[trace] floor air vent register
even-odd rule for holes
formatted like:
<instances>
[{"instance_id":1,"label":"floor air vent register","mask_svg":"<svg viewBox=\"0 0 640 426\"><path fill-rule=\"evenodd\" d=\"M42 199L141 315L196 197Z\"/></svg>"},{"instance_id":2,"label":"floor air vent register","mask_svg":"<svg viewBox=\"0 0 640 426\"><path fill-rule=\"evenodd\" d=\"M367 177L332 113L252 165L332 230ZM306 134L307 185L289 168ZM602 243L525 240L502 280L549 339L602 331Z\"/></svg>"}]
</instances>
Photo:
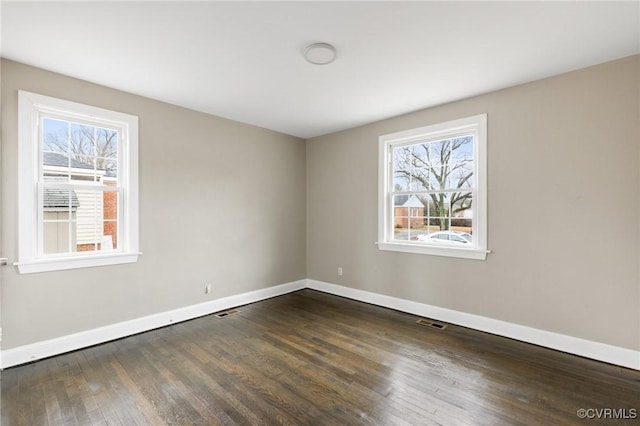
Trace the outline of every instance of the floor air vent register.
<instances>
[{"instance_id":1,"label":"floor air vent register","mask_svg":"<svg viewBox=\"0 0 640 426\"><path fill-rule=\"evenodd\" d=\"M442 330L446 329L447 325L443 324L426 319L420 319L416 321L417 324L437 329Z\"/></svg>"},{"instance_id":2,"label":"floor air vent register","mask_svg":"<svg viewBox=\"0 0 640 426\"><path fill-rule=\"evenodd\" d=\"M222 311L215 314L213 315L217 318L223 318L240 312L240 311L236 309L232 309L230 310Z\"/></svg>"}]
</instances>

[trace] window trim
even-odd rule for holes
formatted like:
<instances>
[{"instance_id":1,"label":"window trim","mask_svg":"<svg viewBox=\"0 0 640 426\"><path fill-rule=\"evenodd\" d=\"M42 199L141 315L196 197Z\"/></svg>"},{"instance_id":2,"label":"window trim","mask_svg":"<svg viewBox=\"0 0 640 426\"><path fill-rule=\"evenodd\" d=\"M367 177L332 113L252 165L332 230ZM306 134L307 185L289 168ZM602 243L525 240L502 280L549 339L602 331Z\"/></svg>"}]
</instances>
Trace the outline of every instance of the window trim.
<instances>
[{"instance_id":1,"label":"window trim","mask_svg":"<svg viewBox=\"0 0 640 426\"><path fill-rule=\"evenodd\" d=\"M485 260L488 252L487 247L487 113L380 136L379 140L378 201L378 249L398 252L453 257L480 260ZM398 146L407 145L424 140L435 140L454 136L471 131L476 137L474 144L474 170L475 192L473 212L473 223L474 247L442 246L423 242L417 243L396 241L392 239L393 233L393 204L391 198L392 179L391 172L391 148Z\"/></svg>"},{"instance_id":2,"label":"window trim","mask_svg":"<svg viewBox=\"0 0 640 426\"><path fill-rule=\"evenodd\" d=\"M21 274L71 269L136 262L139 255L138 146L138 116L127 114L20 90L18 94L18 231L18 262L14 263ZM118 185L123 188L122 205L121 243L122 250L115 252L88 252L42 257L38 256L38 249L40 230L38 201L39 181L39 161L42 154L39 145L39 128L42 115L57 116L65 120L77 120L81 122L117 127L122 134L122 164L118 164L118 178L122 183Z\"/></svg>"}]
</instances>

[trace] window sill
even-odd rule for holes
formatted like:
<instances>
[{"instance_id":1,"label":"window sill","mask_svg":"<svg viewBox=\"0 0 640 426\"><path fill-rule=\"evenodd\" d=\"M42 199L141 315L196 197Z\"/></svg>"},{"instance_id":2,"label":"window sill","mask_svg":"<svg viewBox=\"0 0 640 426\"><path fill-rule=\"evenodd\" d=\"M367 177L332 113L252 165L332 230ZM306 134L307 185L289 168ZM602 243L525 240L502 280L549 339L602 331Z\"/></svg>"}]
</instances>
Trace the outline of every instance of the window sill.
<instances>
[{"instance_id":1,"label":"window sill","mask_svg":"<svg viewBox=\"0 0 640 426\"><path fill-rule=\"evenodd\" d=\"M487 253L491 252L485 249L453 247L445 247L429 245L423 245L400 243L381 242L377 243L379 250L401 252L419 254L440 256L461 258L479 260L486 260Z\"/></svg>"},{"instance_id":2,"label":"window sill","mask_svg":"<svg viewBox=\"0 0 640 426\"><path fill-rule=\"evenodd\" d=\"M111 253L109 254L90 255L79 257L69 257L42 259L14 263L14 266L17 266L20 274L25 274L54 271L83 268L101 266L131 263L137 262L138 256L142 253Z\"/></svg>"}]
</instances>

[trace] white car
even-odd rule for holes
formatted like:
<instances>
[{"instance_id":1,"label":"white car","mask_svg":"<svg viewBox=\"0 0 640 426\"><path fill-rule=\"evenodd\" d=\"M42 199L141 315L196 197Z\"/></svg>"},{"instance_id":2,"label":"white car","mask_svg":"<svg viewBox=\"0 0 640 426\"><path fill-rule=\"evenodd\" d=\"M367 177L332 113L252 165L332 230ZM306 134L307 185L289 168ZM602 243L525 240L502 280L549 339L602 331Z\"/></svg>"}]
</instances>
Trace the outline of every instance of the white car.
<instances>
[{"instance_id":1,"label":"white car","mask_svg":"<svg viewBox=\"0 0 640 426\"><path fill-rule=\"evenodd\" d=\"M426 241L436 243L441 243L459 245L467 245L472 243L472 234L455 231L439 231L429 234L422 234L417 236L417 240L422 241Z\"/></svg>"}]
</instances>

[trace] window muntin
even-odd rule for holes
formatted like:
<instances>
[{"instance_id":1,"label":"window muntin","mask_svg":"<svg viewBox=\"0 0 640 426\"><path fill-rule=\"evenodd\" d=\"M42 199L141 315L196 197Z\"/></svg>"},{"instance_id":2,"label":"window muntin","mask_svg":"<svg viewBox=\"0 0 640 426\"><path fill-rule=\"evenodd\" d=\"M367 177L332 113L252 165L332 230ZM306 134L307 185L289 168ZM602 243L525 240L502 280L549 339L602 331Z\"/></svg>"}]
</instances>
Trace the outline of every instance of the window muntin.
<instances>
[{"instance_id":1,"label":"window muntin","mask_svg":"<svg viewBox=\"0 0 640 426\"><path fill-rule=\"evenodd\" d=\"M132 262L137 260L138 251L137 146L137 117L22 91L19 94L20 145L19 152L20 191L19 196L19 271L23 273Z\"/></svg>"},{"instance_id":2,"label":"window muntin","mask_svg":"<svg viewBox=\"0 0 640 426\"><path fill-rule=\"evenodd\" d=\"M380 137L380 206L379 249L473 258L486 258L486 114Z\"/></svg>"},{"instance_id":3,"label":"window muntin","mask_svg":"<svg viewBox=\"0 0 640 426\"><path fill-rule=\"evenodd\" d=\"M426 241L429 234L439 231L455 231L473 234L472 220L473 210L473 152L474 134L466 134L454 138L430 141L421 141L407 145L394 146L391 150L391 163L393 168L394 186L391 192L394 202L393 216L394 230L394 241L399 236L402 241L406 235L408 240ZM440 234L438 240L456 240L452 234Z\"/></svg>"}]
</instances>

